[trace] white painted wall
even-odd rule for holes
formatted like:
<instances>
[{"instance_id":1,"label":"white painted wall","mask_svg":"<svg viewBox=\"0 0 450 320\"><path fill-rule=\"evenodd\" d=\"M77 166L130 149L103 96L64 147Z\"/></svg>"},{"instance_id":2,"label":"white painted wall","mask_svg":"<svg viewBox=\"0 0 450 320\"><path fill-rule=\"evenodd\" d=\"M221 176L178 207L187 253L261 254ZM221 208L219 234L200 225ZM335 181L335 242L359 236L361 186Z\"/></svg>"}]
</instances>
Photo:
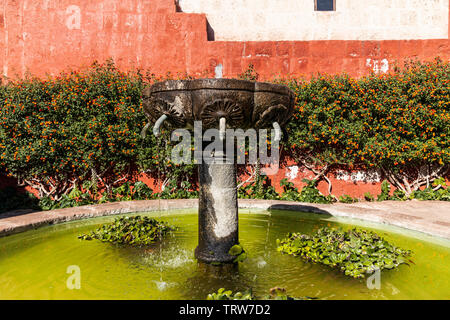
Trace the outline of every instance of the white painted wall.
<instances>
[{"instance_id":1,"label":"white painted wall","mask_svg":"<svg viewBox=\"0 0 450 320\"><path fill-rule=\"evenodd\" d=\"M314 0L179 0L179 4L183 12L192 13L205 13L215 33L215 40L259 41L282 40L393 40L416 39L443 39L448 38L449 0L336 0L336 12L314 12Z\"/></svg>"}]
</instances>

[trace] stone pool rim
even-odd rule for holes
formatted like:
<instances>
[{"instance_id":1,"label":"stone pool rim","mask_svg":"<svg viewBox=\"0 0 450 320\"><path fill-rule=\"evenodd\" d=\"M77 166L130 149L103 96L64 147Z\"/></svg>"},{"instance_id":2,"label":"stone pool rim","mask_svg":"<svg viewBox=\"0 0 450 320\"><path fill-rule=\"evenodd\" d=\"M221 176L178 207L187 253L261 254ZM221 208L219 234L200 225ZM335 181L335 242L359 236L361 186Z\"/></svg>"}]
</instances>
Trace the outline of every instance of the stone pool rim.
<instances>
[{"instance_id":1,"label":"stone pool rim","mask_svg":"<svg viewBox=\"0 0 450 320\"><path fill-rule=\"evenodd\" d=\"M415 201L399 202L395 201L373 202L362 202L351 204L336 203L332 204L317 204L272 200L239 199L239 208L244 209L277 210L295 211L337 217L348 218L398 227L422 233L436 237L450 240L450 202L438 201ZM34 212L30 210L19 210L0 214L0 237L23 232L45 226L98 217L165 210L192 209L198 208L198 199L189 199L187 200L153 200L118 202L45 211Z\"/></svg>"}]
</instances>

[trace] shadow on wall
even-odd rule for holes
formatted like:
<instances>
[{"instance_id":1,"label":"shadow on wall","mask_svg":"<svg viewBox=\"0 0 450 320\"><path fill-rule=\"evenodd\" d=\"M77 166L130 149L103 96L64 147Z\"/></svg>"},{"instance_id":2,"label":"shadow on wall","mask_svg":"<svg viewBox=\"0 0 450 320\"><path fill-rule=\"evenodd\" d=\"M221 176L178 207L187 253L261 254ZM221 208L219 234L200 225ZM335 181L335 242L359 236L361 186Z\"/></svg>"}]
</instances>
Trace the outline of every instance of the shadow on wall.
<instances>
[{"instance_id":1,"label":"shadow on wall","mask_svg":"<svg viewBox=\"0 0 450 320\"><path fill-rule=\"evenodd\" d=\"M180 6L179 1L180 0L174 0L175 2L176 12L183 12Z\"/></svg>"},{"instance_id":2,"label":"shadow on wall","mask_svg":"<svg viewBox=\"0 0 450 320\"><path fill-rule=\"evenodd\" d=\"M210 41L215 41L215 34L214 29L213 29L208 21L209 20L206 20L207 36L207 40Z\"/></svg>"}]
</instances>

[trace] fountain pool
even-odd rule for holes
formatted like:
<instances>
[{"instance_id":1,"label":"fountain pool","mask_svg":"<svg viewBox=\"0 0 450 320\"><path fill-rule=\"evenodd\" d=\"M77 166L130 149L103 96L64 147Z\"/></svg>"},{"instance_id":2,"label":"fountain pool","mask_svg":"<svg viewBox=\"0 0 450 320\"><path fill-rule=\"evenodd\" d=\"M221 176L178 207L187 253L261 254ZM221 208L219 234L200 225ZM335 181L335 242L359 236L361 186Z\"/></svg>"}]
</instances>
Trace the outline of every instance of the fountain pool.
<instances>
[{"instance_id":1,"label":"fountain pool","mask_svg":"<svg viewBox=\"0 0 450 320\"><path fill-rule=\"evenodd\" d=\"M239 222L239 241L248 253L248 259L230 272L204 272L205 265L198 263L194 256L194 249L198 243L198 215L195 209L145 214L178 226L178 230L161 243L145 249L118 246L98 241L82 241L76 238L80 234L92 230L102 224L115 220L113 216L84 220L45 227L0 239L0 299L166 299L170 300L185 299L205 299L207 295L223 287L235 291L243 291L250 287L258 297L267 294L270 288L277 286L286 288L289 295L317 297L323 299L450 299L450 241L431 237L398 228L364 222L364 229L374 230L396 245L413 251L413 266L402 265L397 269L381 272L381 290L370 290L365 280L352 279L325 266L306 262L298 258L276 252L276 239L281 239L289 232L311 233L323 226L352 228L358 221L314 214L284 211L263 211L240 209ZM68 266L79 266L81 273L81 289L69 290L65 283L70 276L67 272Z\"/></svg>"}]
</instances>

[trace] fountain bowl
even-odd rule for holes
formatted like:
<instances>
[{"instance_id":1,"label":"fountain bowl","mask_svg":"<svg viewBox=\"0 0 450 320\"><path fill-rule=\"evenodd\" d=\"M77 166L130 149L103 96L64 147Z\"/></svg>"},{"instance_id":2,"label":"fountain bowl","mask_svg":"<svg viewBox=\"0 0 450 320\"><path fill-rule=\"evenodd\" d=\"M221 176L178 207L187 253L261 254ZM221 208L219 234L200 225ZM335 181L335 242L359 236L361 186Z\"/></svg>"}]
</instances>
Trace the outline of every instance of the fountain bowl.
<instances>
[{"instance_id":1,"label":"fountain bowl","mask_svg":"<svg viewBox=\"0 0 450 320\"><path fill-rule=\"evenodd\" d=\"M294 93L284 85L233 79L198 79L196 80L169 80L157 83L145 89L143 94L144 106L144 112L152 123L157 122L163 115L167 116L167 123L176 128L189 128L193 126L194 121L201 121L204 129L219 127L220 118L225 118L228 127L246 129L250 128L259 129L271 127L274 122L284 125L292 117L295 99Z\"/></svg>"}]
</instances>

